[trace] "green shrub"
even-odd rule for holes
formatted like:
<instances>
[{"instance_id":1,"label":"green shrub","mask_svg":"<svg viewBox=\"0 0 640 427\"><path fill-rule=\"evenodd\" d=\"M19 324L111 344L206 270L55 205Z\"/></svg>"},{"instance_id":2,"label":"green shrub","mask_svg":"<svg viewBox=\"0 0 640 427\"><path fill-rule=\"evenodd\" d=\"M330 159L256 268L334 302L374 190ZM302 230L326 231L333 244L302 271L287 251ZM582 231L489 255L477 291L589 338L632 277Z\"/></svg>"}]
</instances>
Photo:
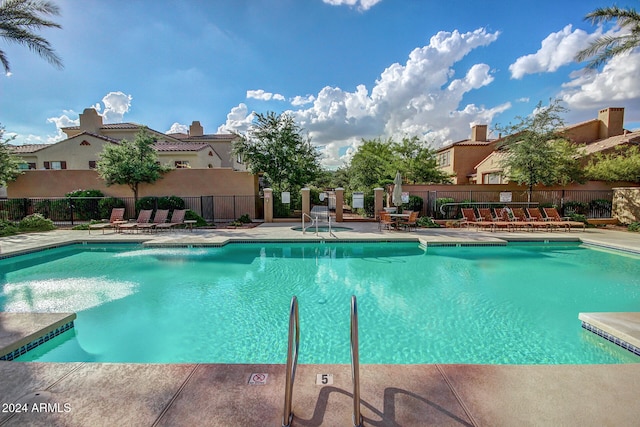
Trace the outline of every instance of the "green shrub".
<instances>
[{"instance_id":1,"label":"green shrub","mask_svg":"<svg viewBox=\"0 0 640 427\"><path fill-rule=\"evenodd\" d=\"M236 220L242 224L248 223L252 223L252 221L248 214L244 214Z\"/></svg>"},{"instance_id":2,"label":"green shrub","mask_svg":"<svg viewBox=\"0 0 640 427\"><path fill-rule=\"evenodd\" d=\"M586 202L572 201L564 203L564 212L565 216L570 216L573 214L579 214L586 215L589 210L589 206Z\"/></svg>"},{"instance_id":3,"label":"green shrub","mask_svg":"<svg viewBox=\"0 0 640 427\"><path fill-rule=\"evenodd\" d=\"M407 210L416 211L418 212L422 211L423 205L423 200L420 196L411 195L410 194L408 203L402 205L403 209L403 210Z\"/></svg>"},{"instance_id":4,"label":"green shrub","mask_svg":"<svg viewBox=\"0 0 640 427\"><path fill-rule=\"evenodd\" d=\"M573 221L583 222L583 223L587 224L587 219L586 215L574 213L573 213L569 215L569 218Z\"/></svg>"},{"instance_id":5,"label":"green shrub","mask_svg":"<svg viewBox=\"0 0 640 427\"><path fill-rule=\"evenodd\" d=\"M441 198L437 198L435 202L435 215L438 217L442 215L441 211L440 210L441 206L448 203L453 203L456 201L452 198L448 197L445 197ZM455 210L451 209L447 209L445 216L448 217L450 212L454 212L455 213L457 209Z\"/></svg>"},{"instance_id":6,"label":"green shrub","mask_svg":"<svg viewBox=\"0 0 640 427\"><path fill-rule=\"evenodd\" d=\"M146 196L148 197L143 197L138 200L135 205L136 212L139 212L141 210L152 210L156 209L157 205L157 202L158 198L154 196Z\"/></svg>"},{"instance_id":7,"label":"green shrub","mask_svg":"<svg viewBox=\"0 0 640 427\"><path fill-rule=\"evenodd\" d=\"M100 190L89 189L91 190L77 190L66 194L65 196L69 198L86 198L84 199L75 199L71 201L73 206L74 218L82 220L97 219L99 216L99 199L105 196Z\"/></svg>"},{"instance_id":8,"label":"green shrub","mask_svg":"<svg viewBox=\"0 0 640 427\"><path fill-rule=\"evenodd\" d=\"M175 196L165 196L157 199L157 209L169 209L167 210L184 209L185 207L185 202L182 198Z\"/></svg>"},{"instance_id":9,"label":"green shrub","mask_svg":"<svg viewBox=\"0 0 640 427\"><path fill-rule=\"evenodd\" d=\"M205 219L192 210L187 210L185 214L185 220L195 220L197 221L195 225L193 226L197 227L201 227L206 226L208 225Z\"/></svg>"},{"instance_id":10,"label":"green shrub","mask_svg":"<svg viewBox=\"0 0 640 427\"><path fill-rule=\"evenodd\" d=\"M632 223L628 225L628 231L635 232L640 232L640 222L632 222Z\"/></svg>"},{"instance_id":11,"label":"green shrub","mask_svg":"<svg viewBox=\"0 0 640 427\"><path fill-rule=\"evenodd\" d=\"M0 220L0 237L13 235L18 233L18 228L16 227L14 223L10 222L11 221Z\"/></svg>"},{"instance_id":12,"label":"green shrub","mask_svg":"<svg viewBox=\"0 0 640 427\"><path fill-rule=\"evenodd\" d=\"M424 217L419 217L417 221L417 225L420 227L427 228L439 228L440 226L439 224L435 223L433 219L429 217L423 216Z\"/></svg>"},{"instance_id":13,"label":"green shrub","mask_svg":"<svg viewBox=\"0 0 640 427\"><path fill-rule=\"evenodd\" d=\"M52 221L37 213L35 213L25 217L19 222L18 227L20 231L47 231L55 229L55 227Z\"/></svg>"},{"instance_id":14,"label":"green shrub","mask_svg":"<svg viewBox=\"0 0 640 427\"><path fill-rule=\"evenodd\" d=\"M99 218L95 219L105 219L110 218L113 208L125 208L125 203L122 199L111 197L105 197L107 198L100 199L98 203L99 213L98 211Z\"/></svg>"},{"instance_id":15,"label":"green shrub","mask_svg":"<svg viewBox=\"0 0 640 427\"><path fill-rule=\"evenodd\" d=\"M22 198L20 199L10 199L3 203L2 202L3 211L7 213L3 215L3 218L16 221L26 216L28 211L32 205L32 201L27 198Z\"/></svg>"}]
</instances>

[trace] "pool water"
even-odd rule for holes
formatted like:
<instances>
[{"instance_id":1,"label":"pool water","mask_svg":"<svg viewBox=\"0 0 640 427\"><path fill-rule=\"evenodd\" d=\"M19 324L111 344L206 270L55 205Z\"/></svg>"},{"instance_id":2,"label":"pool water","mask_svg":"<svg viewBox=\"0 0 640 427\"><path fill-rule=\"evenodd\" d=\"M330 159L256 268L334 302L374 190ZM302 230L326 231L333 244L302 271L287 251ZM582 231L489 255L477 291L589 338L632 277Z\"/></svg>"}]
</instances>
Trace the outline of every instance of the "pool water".
<instances>
[{"instance_id":1,"label":"pool water","mask_svg":"<svg viewBox=\"0 0 640 427\"><path fill-rule=\"evenodd\" d=\"M422 250L417 243L259 243L226 245L220 248L145 248L133 244L76 245L0 260L0 311L25 311L77 312L76 327L17 360L166 363L193 362L228 363L285 363L290 297L298 296L301 326L300 363L350 363L349 324L351 294L358 296L361 363L468 363L501 364L625 363L640 361L638 357L581 328L578 312L640 311L640 257L596 250L577 244L512 244L501 247L431 247Z\"/></svg>"}]
</instances>

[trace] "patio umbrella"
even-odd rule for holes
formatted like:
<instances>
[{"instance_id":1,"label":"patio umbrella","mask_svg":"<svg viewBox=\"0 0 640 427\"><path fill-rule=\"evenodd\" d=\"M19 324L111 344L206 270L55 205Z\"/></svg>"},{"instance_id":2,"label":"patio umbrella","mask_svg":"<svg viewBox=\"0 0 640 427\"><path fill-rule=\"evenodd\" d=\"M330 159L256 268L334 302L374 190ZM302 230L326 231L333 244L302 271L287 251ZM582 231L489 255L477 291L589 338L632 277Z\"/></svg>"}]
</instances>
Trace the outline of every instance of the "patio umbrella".
<instances>
[{"instance_id":1,"label":"patio umbrella","mask_svg":"<svg viewBox=\"0 0 640 427\"><path fill-rule=\"evenodd\" d=\"M402 205L402 180L400 172L397 172L396 176L394 180L394 188L392 194L392 202L396 207Z\"/></svg>"}]
</instances>

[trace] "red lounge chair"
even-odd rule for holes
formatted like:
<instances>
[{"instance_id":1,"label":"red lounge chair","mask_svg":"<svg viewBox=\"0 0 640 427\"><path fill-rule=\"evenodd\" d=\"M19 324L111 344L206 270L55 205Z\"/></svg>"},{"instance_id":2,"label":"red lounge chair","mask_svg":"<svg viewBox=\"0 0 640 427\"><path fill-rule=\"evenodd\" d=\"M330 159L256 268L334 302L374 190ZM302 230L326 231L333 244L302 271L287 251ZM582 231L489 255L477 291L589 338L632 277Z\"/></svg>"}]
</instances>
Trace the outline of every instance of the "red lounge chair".
<instances>
[{"instance_id":1,"label":"red lounge chair","mask_svg":"<svg viewBox=\"0 0 640 427\"><path fill-rule=\"evenodd\" d=\"M523 208L512 208L511 210L514 216L519 222L525 224L532 231L536 228L541 228L547 230L551 230L551 224L545 221L536 220L527 214Z\"/></svg>"},{"instance_id":2,"label":"red lounge chair","mask_svg":"<svg viewBox=\"0 0 640 427\"><path fill-rule=\"evenodd\" d=\"M556 208L543 208L545 215L550 219L554 221L563 223L567 224L569 232L571 229L571 227L581 227L584 231L586 227L586 224L582 222L578 221L572 221L561 217L558 212Z\"/></svg>"},{"instance_id":3,"label":"red lounge chair","mask_svg":"<svg viewBox=\"0 0 640 427\"><path fill-rule=\"evenodd\" d=\"M490 228L493 231L495 225L494 225L493 221L486 221L476 217L475 212L473 208L463 208L461 209L463 216L463 220L461 226L465 227L474 226L479 230L480 227Z\"/></svg>"},{"instance_id":4,"label":"red lounge chair","mask_svg":"<svg viewBox=\"0 0 640 427\"><path fill-rule=\"evenodd\" d=\"M144 224L149 223L151 218L152 210L141 210L136 221L137 222L121 224L117 225L117 230L121 232L126 229L127 230L132 230L137 228L139 224Z\"/></svg>"},{"instance_id":5,"label":"red lounge chair","mask_svg":"<svg viewBox=\"0 0 640 427\"><path fill-rule=\"evenodd\" d=\"M502 218L498 217L494 217L491 213L491 210L488 208L478 208L478 212L482 220L487 221L493 222L494 227L505 228L510 231L513 226L512 221L506 221Z\"/></svg>"},{"instance_id":6,"label":"red lounge chair","mask_svg":"<svg viewBox=\"0 0 640 427\"><path fill-rule=\"evenodd\" d=\"M123 217L124 217L125 208L113 208L111 214L109 221L104 223L94 224L89 225L89 235L92 229L102 229L104 235L104 230L108 228L112 228L116 226L116 222L124 221Z\"/></svg>"},{"instance_id":7,"label":"red lounge chair","mask_svg":"<svg viewBox=\"0 0 640 427\"><path fill-rule=\"evenodd\" d=\"M166 223L168 215L169 210L165 209L160 209L156 211L154 217L153 222L137 224L137 228L140 230L147 230L152 231L158 226L162 224Z\"/></svg>"},{"instance_id":8,"label":"red lounge chair","mask_svg":"<svg viewBox=\"0 0 640 427\"><path fill-rule=\"evenodd\" d=\"M186 212L186 208L181 210L174 210L172 214L170 222L166 222L161 224L156 224L156 230L163 229L172 229L181 225L184 225L184 219Z\"/></svg>"},{"instance_id":9,"label":"red lounge chair","mask_svg":"<svg viewBox=\"0 0 640 427\"><path fill-rule=\"evenodd\" d=\"M549 224L549 228L550 232L554 227L563 227L567 232L569 229L569 225L564 223L561 221L554 221L549 218L545 218L539 208L527 208L527 212L529 216L538 222L543 222Z\"/></svg>"}]
</instances>

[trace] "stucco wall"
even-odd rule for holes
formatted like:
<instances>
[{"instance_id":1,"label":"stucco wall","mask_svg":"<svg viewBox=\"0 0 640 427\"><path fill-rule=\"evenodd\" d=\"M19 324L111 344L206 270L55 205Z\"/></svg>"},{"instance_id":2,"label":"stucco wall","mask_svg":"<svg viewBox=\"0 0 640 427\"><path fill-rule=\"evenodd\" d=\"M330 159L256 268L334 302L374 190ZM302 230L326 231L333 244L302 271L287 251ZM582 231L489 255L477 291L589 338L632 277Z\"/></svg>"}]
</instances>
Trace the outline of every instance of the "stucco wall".
<instances>
[{"instance_id":1,"label":"stucco wall","mask_svg":"<svg viewBox=\"0 0 640 427\"><path fill-rule=\"evenodd\" d=\"M640 188L636 187L623 187L621 188L614 188L612 212L613 212L613 217L623 224L631 224L629 223L640 221Z\"/></svg>"},{"instance_id":2,"label":"stucco wall","mask_svg":"<svg viewBox=\"0 0 640 427\"><path fill-rule=\"evenodd\" d=\"M170 171L161 179L153 184L141 184L139 196L161 196L165 195L188 196L215 195L256 195L258 191L257 177L247 172L234 171L227 168L217 169L178 169ZM107 196L120 197L129 197L133 195L128 186L122 185L115 185L108 187L95 171L89 170L30 170L19 176L17 180L9 184L7 188L7 196L11 198L34 197L63 197L66 193L80 189L99 189Z\"/></svg>"}]
</instances>

